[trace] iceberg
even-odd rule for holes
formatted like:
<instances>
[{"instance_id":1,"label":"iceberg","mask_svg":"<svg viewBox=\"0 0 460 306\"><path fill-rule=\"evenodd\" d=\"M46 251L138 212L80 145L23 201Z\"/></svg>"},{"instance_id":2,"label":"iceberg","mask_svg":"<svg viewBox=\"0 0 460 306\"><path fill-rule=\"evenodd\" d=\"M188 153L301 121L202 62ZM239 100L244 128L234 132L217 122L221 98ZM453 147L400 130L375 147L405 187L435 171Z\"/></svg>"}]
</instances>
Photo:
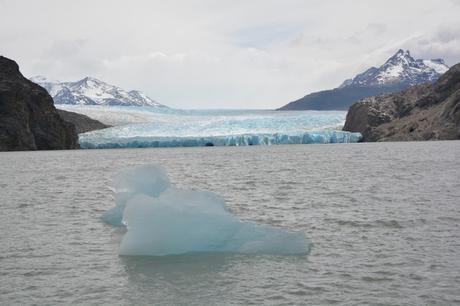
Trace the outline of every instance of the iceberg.
<instances>
[{"instance_id":1,"label":"iceberg","mask_svg":"<svg viewBox=\"0 0 460 306\"><path fill-rule=\"evenodd\" d=\"M124 226L122 219L127 201L137 195L142 194L153 197L158 197L163 192L170 187L171 184L167 175L163 168L153 165L146 165L142 166L124 169L116 174L113 180L111 189L114 191L115 207L105 212L101 217L103 221L114 226Z\"/></svg>"},{"instance_id":2,"label":"iceberg","mask_svg":"<svg viewBox=\"0 0 460 306\"><path fill-rule=\"evenodd\" d=\"M166 173L159 165L144 165L123 170L115 178L113 184L116 206L102 215L102 219L109 224L126 227L126 232L123 237L120 245L119 254L129 256L160 256L191 253L223 252L253 254L272 254L276 255L305 254L309 252L310 244L304 233L291 231L271 226L242 221L227 208L223 199L216 194L208 191L188 190L179 189L172 186Z\"/></svg>"},{"instance_id":3,"label":"iceberg","mask_svg":"<svg viewBox=\"0 0 460 306\"><path fill-rule=\"evenodd\" d=\"M143 111L144 116L136 115L138 119L143 117L146 122L140 122L128 123L107 129L90 132L78 135L80 146L87 149L137 147L182 147L205 146L236 146L290 144L337 143L347 143L360 141L361 133L353 133L339 130L344 121L346 112L330 112L307 111L285 112L263 111L173 111L158 113Z\"/></svg>"}]
</instances>

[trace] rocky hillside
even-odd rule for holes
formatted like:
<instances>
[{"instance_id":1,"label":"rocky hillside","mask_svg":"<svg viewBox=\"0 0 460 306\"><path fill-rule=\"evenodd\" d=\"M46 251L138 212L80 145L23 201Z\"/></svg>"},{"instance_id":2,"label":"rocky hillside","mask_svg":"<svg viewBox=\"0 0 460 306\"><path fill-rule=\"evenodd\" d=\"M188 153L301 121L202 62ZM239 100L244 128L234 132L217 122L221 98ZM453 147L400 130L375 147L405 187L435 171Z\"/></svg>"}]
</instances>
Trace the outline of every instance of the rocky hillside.
<instances>
[{"instance_id":1,"label":"rocky hillside","mask_svg":"<svg viewBox=\"0 0 460 306\"><path fill-rule=\"evenodd\" d=\"M375 95L400 91L405 89L413 85L425 83L431 83L437 80L449 68L442 59L433 59L429 60L419 59L414 59L407 50L405 51L400 49L382 65L379 67L372 67L350 79L344 81L338 88L312 93L307 95L280 108L279 110L347 110L351 104L362 98Z\"/></svg>"},{"instance_id":2,"label":"rocky hillside","mask_svg":"<svg viewBox=\"0 0 460 306\"><path fill-rule=\"evenodd\" d=\"M433 84L418 85L401 92L365 98L350 107L343 130L362 133L364 141L401 141L424 140L437 140L460 139L460 63L450 69Z\"/></svg>"},{"instance_id":3,"label":"rocky hillside","mask_svg":"<svg viewBox=\"0 0 460 306\"><path fill-rule=\"evenodd\" d=\"M74 125L63 120L59 115L53 104L53 100L44 88L30 81L22 75L16 62L0 55L0 151L27 150L39 150L72 149L78 148L78 138Z\"/></svg>"},{"instance_id":4,"label":"rocky hillside","mask_svg":"<svg viewBox=\"0 0 460 306\"><path fill-rule=\"evenodd\" d=\"M78 134L96 130L104 129L112 126L106 125L85 115L67 111L59 109L57 110L62 119L75 125Z\"/></svg>"}]
</instances>

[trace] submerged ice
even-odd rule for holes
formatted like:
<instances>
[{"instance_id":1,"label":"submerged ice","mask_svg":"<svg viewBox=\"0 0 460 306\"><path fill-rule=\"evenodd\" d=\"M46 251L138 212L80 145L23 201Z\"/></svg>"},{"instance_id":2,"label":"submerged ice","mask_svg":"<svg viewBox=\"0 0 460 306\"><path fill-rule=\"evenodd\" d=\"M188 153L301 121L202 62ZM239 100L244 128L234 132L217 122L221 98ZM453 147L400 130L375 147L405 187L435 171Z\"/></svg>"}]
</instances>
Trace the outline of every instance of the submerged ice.
<instances>
[{"instance_id":1,"label":"submerged ice","mask_svg":"<svg viewBox=\"0 0 460 306\"><path fill-rule=\"evenodd\" d=\"M127 230L122 239L119 252L122 255L139 255L158 256L188 253L213 252L226 252L264 254L303 254L309 251L309 243L303 232L293 232L271 226L242 221L228 210L223 199L216 194L206 191L184 190L173 187L163 169L155 165L145 165L124 170L115 177L113 185L116 206L102 215L102 219L106 222L115 226L125 226Z\"/></svg>"},{"instance_id":2,"label":"submerged ice","mask_svg":"<svg viewBox=\"0 0 460 306\"><path fill-rule=\"evenodd\" d=\"M337 143L359 142L361 134L339 131L345 120L346 112L329 112L307 111L286 112L264 111L171 111L167 113L158 113L146 111L137 111L135 123L127 123L107 129L80 134L79 139L81 148L154 147L224 146L265 145L284 144ZM145 113L143 117L137 113Z\"/></svg>"}]
</instances>

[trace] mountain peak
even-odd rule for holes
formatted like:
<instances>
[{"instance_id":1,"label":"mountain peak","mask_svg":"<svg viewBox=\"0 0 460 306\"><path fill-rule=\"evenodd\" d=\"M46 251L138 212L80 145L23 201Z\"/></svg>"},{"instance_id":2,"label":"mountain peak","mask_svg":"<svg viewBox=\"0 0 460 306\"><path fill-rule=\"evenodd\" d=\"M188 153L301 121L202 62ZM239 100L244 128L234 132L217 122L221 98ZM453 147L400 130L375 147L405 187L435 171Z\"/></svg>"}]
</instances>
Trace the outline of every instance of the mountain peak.
<instances>
[{"instance_id":1,"label":"mountain peak","mask_svg":"<svg viewBox=\"0 0 460 306\"><path fill-rule=\"evenodd\" d=\"M406 65L408 65L416 60L410 55L410 54L409 50L407 50L399 49L393 56L388 59L384 65L388 63L391 64L402 63Z\"/></svg>"},{"instance_id":2,"label":"mountain peak","mask_svg":"<svg viewBox=\"0 0 460 306\"><path fill-rule=\"evenodd\" d=\"M53 81L41 76L31 78L31 81L37 83L46 89L54 99L55 104L68 104L91 105L110 105L133 106L167 107L150 98L140 91L126 91L123 89L106 83L93 77L88 76L75 82L63 82Z\"/></svg>"},{"instance_id":3,"label":"mountain peak","mask_svg":"<svg viewBox=\"0 0 460 306\"><path fill-rule=\"evenodd\" d=\"M106 83L97 79L96 78L87 76L81 80L74 83L86 84L87 86L91 86L106 85Z\"/></svg>"},{"instance_id":4,"label":"mountain peak","mask_svg":"<svg viewBox=\"0 0 460 306\"><path fill-rule=\"evenodd\" d=\"M393 56L393 57L397 56L402 57L411 57L410 55L410 51L408 50L399 49Z\"/></svg>"},{"instance_id":5,"label":"mountain peak","mask_svg":"<svg viewBox=\"0 0 460 306\"><path fill-rule=\"evenodd\" d=\"M87 82L90 81L100 83L105 83L103 82L98 79L93 77L88 76L83 79L83 80Z\"/></svg>"},{"instance_id":6,"label":"mountain peak","mask_svg":"<svg viewBox=\"0 0 460 306\"><path fill-rule=\"evenodd\" d=\"M433 82L438 79L441 74L448 70L449 67L446 65L442 59L428 60L418 59L414 59L411 55L409 50L399 49L396 53L387 60L383 65L378 68L373 67L360 74L359 74L350 80L346 80L340 87L341 88L348 86L362 87L371 86L387 86L397 84L415 85L420 83Z\"/></svg>"}]
</instances>

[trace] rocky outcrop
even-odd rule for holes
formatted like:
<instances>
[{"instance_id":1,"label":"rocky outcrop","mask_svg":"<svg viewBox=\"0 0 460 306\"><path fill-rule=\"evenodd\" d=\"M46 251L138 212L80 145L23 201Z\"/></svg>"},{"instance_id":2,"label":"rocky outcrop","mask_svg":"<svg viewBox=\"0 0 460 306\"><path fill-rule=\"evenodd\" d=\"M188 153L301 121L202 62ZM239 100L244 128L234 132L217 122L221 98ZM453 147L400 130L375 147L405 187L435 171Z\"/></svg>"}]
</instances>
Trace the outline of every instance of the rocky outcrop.
<instances>
[{"instance_id":1,"label":"rocky outcrop","mask_svg":"<svg viewBox=\"0 0 460 306\"><path fill-rule=\"evenodd\" d=\"M58 114L51 97L44 88L28 80L20 73L18 65L13 61L0 55L0 151L27 150L40 150L73 149L78 148L78 137L74 125L63 120Z\"/></svg>"},{"instance_id":2,"label":"rocky outcrop","mask_svg":"<svg viewBox=\"0 0 460 306\"><path fill-rule=\"evenodd\" d=\"M431 84L413 86L406 90L401 92L365 98L354 104L349 109L343 130L362 133L364 141L403 141L460 139L460 64L457 64L440 77L435 83Z\"/></svg>"},{"instance_id":3,"label":"rocky outcrop","mask_svg":"<svg viewBox=\"0 0 460 306\"><path fill-rule=\"evenodd\" d=\"M105 129L106 128L111 127L100 122L85 115L67 111L59 109L57 110L62 119L75 125L78 134L87 132L95 130Z\"/></svg>"}]
</instances>

